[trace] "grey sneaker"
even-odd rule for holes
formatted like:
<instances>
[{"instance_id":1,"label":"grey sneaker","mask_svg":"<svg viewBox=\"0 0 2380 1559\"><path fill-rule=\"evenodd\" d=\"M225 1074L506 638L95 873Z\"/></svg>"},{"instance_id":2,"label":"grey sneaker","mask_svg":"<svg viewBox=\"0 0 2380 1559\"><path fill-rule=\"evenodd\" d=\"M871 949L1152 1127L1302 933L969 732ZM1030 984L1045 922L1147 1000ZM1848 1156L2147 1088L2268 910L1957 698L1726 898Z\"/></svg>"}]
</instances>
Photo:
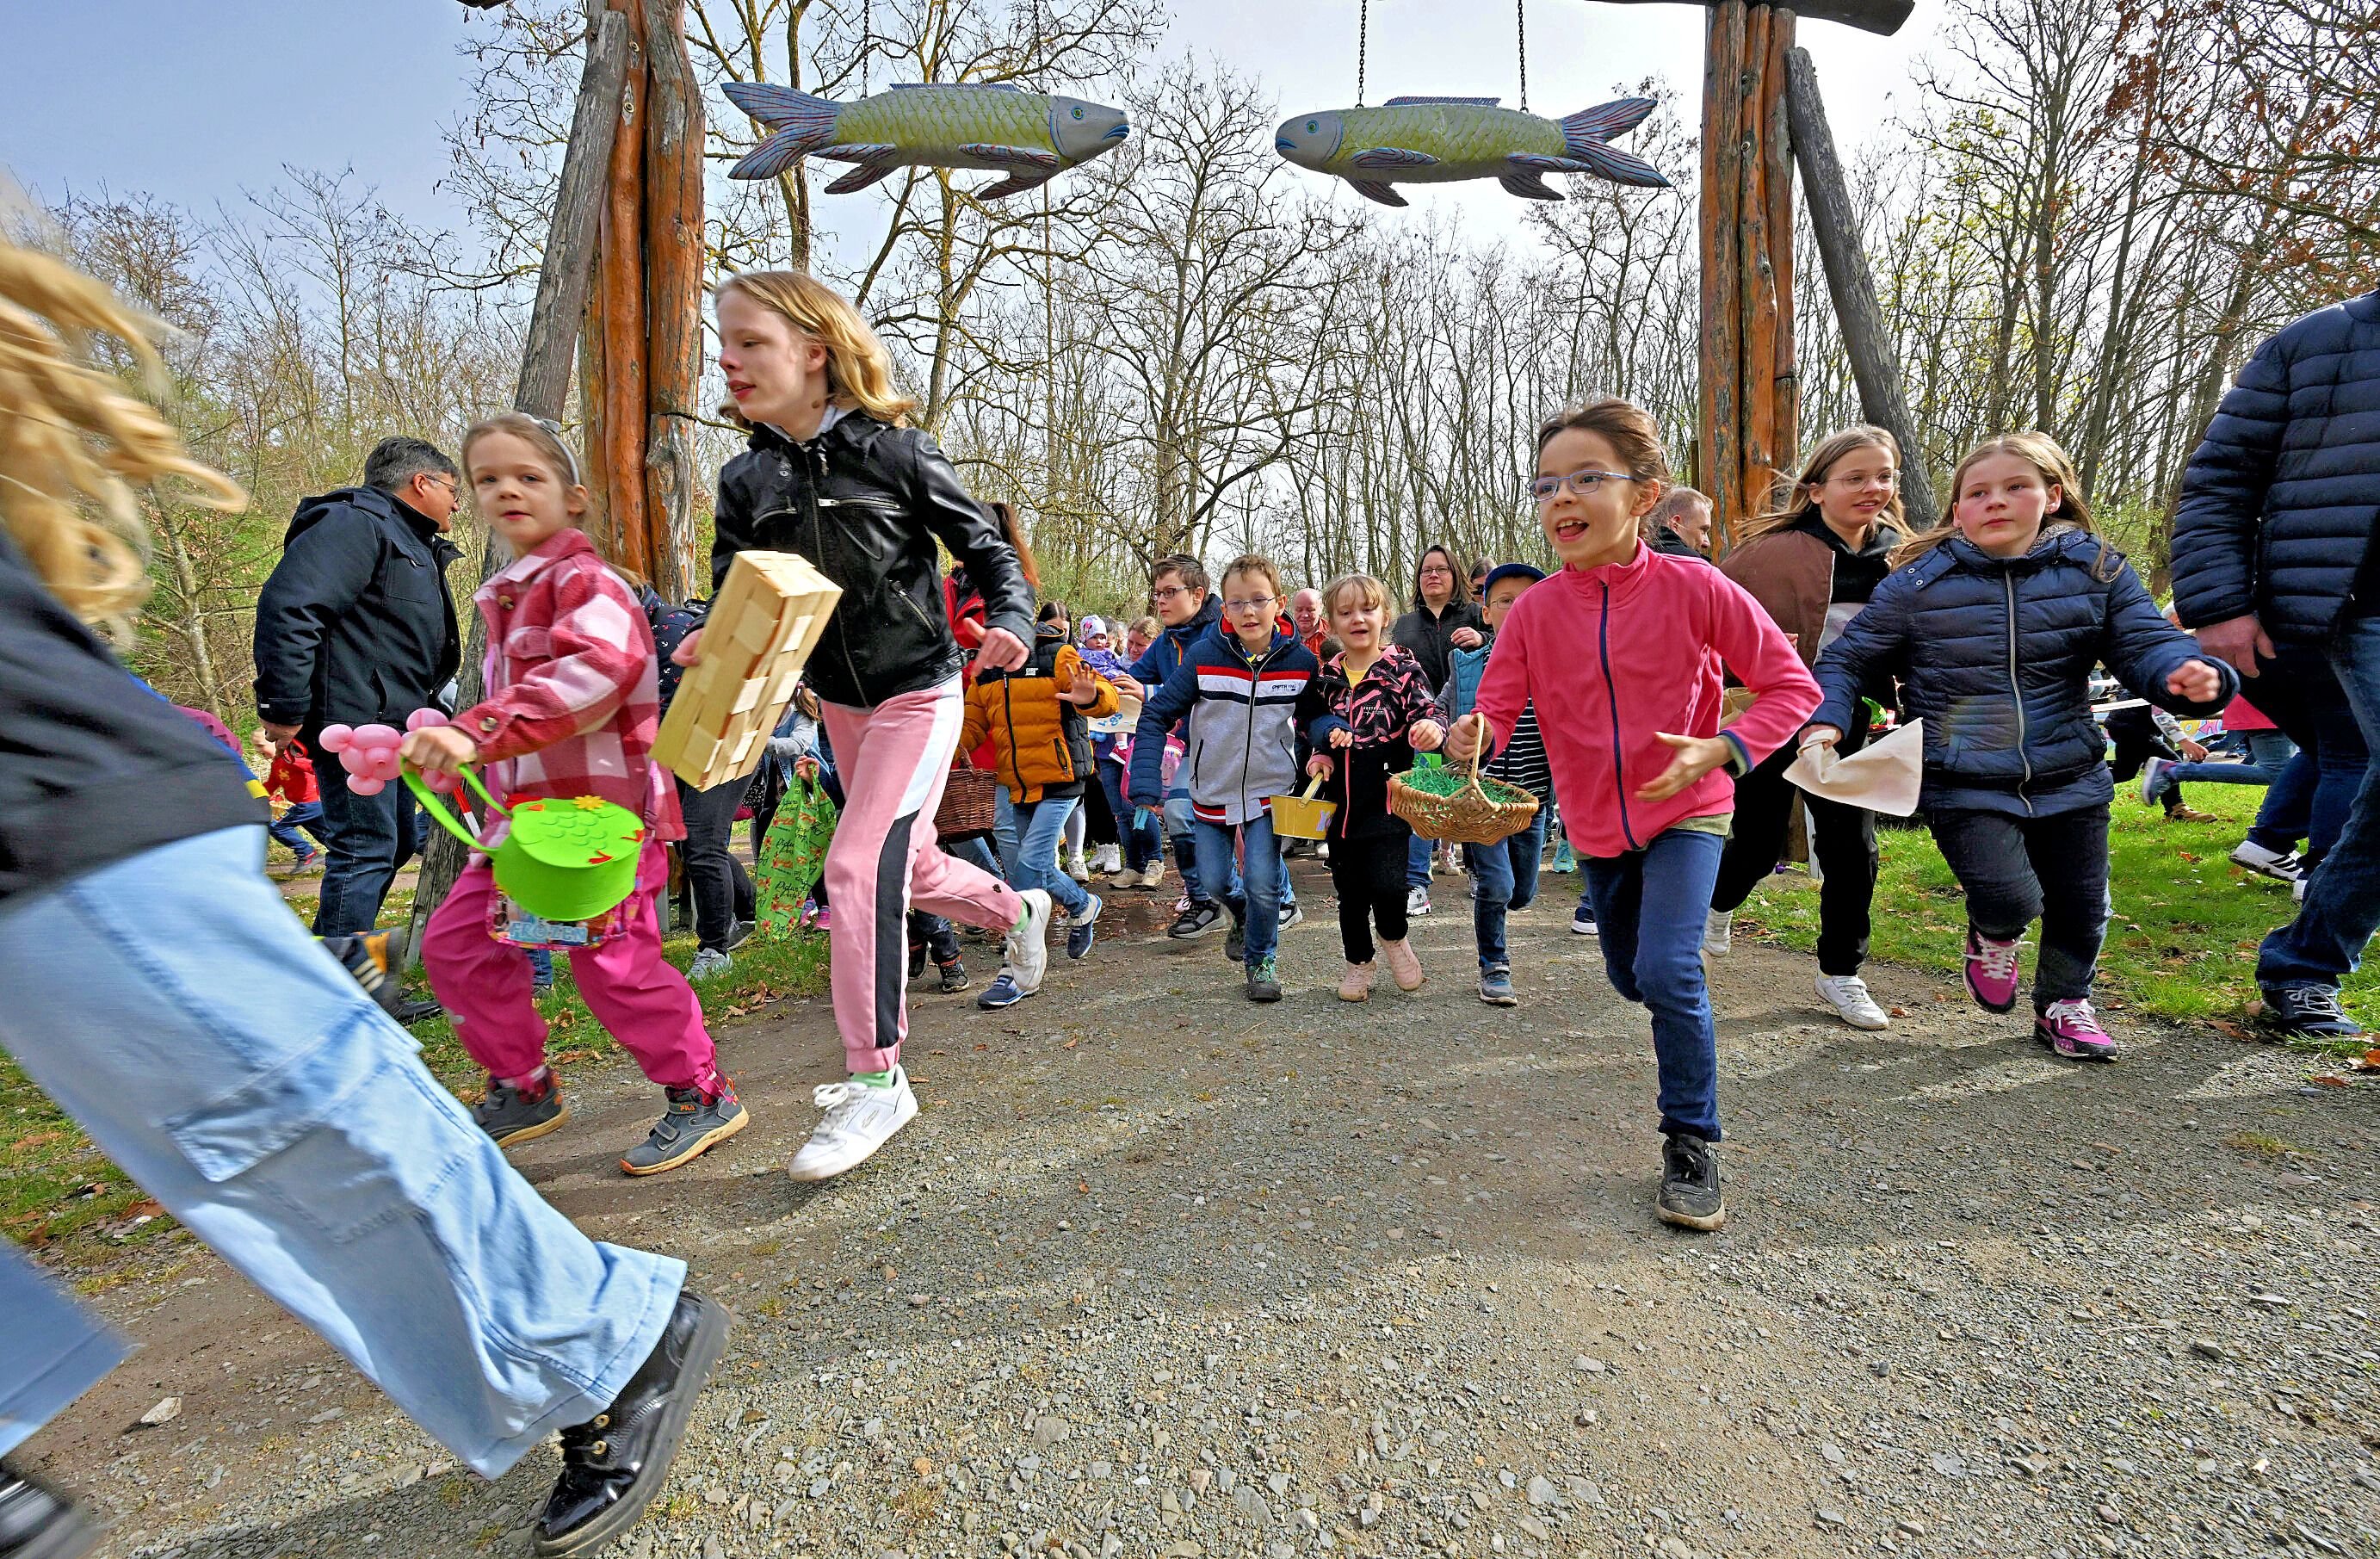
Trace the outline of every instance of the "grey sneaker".
<instances>
[{"instance_id":1,"label":"grey sneaker","mask_svg":"<svg viewBox=\"0 0 2380 1559\"><path fill-rule=\"evenodd\" d=\"M733 966L732 956L726 952L712 947L703 947L698 949L687 971L689 980L704 980L728 973Z\"/></svg>"},{"instance_id":2,"label":"grey sneaker","mask_svg":"<svg viewBox=\"0 0 2380 1559\"><path fill-rule=\"evenodd\" d=\"M619 1161L623 1172L633 1176L650 1175L678 1167L741 1131L748 1123L748 1114L735 1095L732 1085L722 1078L718 1097L706 1102L698 1089L665 1089L668 1106L644 1143L632 1150Z\"/></svg>"},{"instance_id":3,"label":"grey sneaker","mask_svg":"<svg viewBox=\"0 0 2380 1559\"><path fill-rule=\"evenodd\" d=\"M1519 999L1513 987L1509 968L1499 966L1483 970L1479 980L1478 993L1482 1003L1492 1005L1508 1007L1519 1005Z\"/></svg>"},{"instance_id":4,"label":"grey sneaker","mask_svg":"<svg viewBox=\"0 0 2380 1559\"><path fill-rule=\"evenodd\" d=\"M475 1123L501 1148L538 1139L558 1129L568 1118L568 1109L560 1097L558 1084L550 1076L542 1092L532 1099L512 1085L491 1077L484 1098L473 1110Z\"/></svg>"},{"instance_id":5,"label":"grey sneaker","mask_svg":"<svg viewBox=\"0 0 2380 1559\"><path fill-rule=\"evenodd\" d=\"M1663 1158L1663 1176L1657 1207L1658 1216L1665 1223L1699 1231L1715 1231L1725 1224L1726 1213L1714 1144L1689 1133L1674 1133L1666 1138Z\"/></svg>"}]
</instances>

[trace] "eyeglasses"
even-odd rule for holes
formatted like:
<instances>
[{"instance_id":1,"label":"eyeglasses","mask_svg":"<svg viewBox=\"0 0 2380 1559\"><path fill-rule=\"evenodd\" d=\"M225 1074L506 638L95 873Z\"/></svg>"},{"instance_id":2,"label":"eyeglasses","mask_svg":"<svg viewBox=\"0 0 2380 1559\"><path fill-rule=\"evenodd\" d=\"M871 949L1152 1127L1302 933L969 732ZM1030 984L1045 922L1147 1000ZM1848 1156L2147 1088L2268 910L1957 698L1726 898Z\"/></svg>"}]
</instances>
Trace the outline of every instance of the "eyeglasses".
<instances>
[{"instance_id":1,"label":"eyeglasses","mask_svg":"<svg viewBox=\"0 0 2380 1559\"><path fill-rule=\"evenodd\" d=\"M1447 566L1437 565L1426 565L1417 571L1422 577L1451 577L1453 570Z\"/></svg>"},{"instance_id":2,"label":"eyeglasses","mask_svg":"<svg viewBox=\"0 0 2380 1559\"><path fill-rule=\"evenodd\" d=\"M1582 469L1560 478L1539 476L1529 481L1528 490L1535 501L1541 505L1551 503L1565 488L1573 495L1582 498L1591 497L1606 481L1636 481L1630 473L1592 469Z\"/></svg>"},{"instance_id":3,"label":"eyeglasses","mask_svg":"<svg viewBox=\"0 0 2380 1559\"><path fill-rule=\"evenodd\" d=\"M1160 603L1169 602L1179 596L1188 593L1185 587L1175 586L1152 588L1149 593L1150 602Z\"/></svg>"},{"instance_id":4,"label":"eyeglasses","mask_svg":"<svg viewBox=\"0 0 2380 1559\"><path fill-rule=\"evenodd\" d=\"M459 500L459 482L455 478L440 473L422 472L422 479L443 486L451 499Z\"/></svg>"},{"instance_id":5,"label":"eyeglasses","mask_svg":"<svg viewBox=\"0 0 2380 1559\"><path fill-rule=\"evenodd\" d=\"M1233 613L1269 610L1280 598L1269 595L1265 597L1227 600L1224 603L1226 609Z\"/></svg>"}]
</instances>

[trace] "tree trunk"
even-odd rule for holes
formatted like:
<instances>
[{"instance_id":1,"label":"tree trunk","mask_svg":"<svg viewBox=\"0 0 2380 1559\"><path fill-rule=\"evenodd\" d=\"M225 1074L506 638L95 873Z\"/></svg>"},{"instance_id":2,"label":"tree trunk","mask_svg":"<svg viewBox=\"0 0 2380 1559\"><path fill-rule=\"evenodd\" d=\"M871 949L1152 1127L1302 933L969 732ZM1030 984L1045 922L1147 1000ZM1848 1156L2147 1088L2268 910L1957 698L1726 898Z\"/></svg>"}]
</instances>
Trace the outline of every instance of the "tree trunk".
<instances>
[{"instance_id":1,"label":"tree trunk","mask_svg":"<svg viewBox=\"0 0 2380 1559\"><path fill-rule=\"evenodd\" d=\"M516 394L516 408L541 417L558 420L565 403L580 317L586 310L605 175L617 137L631 42L628 19L621 13L605 11L590 17L590 38ZM425 843L413 907L409 945L417 961L427 919L447 895L467 862L467 847L443 829L432 829ZM457 677L459 709L477 703L482 693L480 668L485 648L484 625L467 601L458 616L464 624L465 644ZM474 588L503 565L503 549L490 545Z\"/></svg>"},{"instance_id":2,"label":"tree trunk","mask_svg":"<svg viewBox=\"0 0 2380 1559\"><path fill-rule=\"evenodd\" d=\"M695 557L694 498L694 432L698 408L701 286L703 268L703 115L683 35L684 0L642 0L650 86L644 128L646 204L644 225L647 401L644 505L654 535L652 579L661 594L674 603L708 591L708 573Z\"/></svg>"},{"instance_id":3,"label":"tree trunk","mask_svg":"<svg viewBox=\"0 0 2380 1559\"><path fill-rule=\"evenodd\" d=\"M588 445L590 484L600 481L607 499L604 530L593 537L607 559L650 579L655 574L652 527L646 510L645 444L648 420L644 293L644 128L649 86L643 10L637 0L610 0L611 7L626 11L633 43L620 105L621 122L612 152L594 275L602 304L599 367L592 378L601 407L601 443Z\"/></svg>"},{"instance_id":4,"label":"tree trunk","mask_svg":"<svg viewBox=\"0 0 2380 1559\"><path fill-rule=\"evenodd\" d=\"M1867 420L1890 432L1901 445L1900 495L1912 522L1928 522L1937 511L1925 468L1925 453L1907 405L1891 334L1884 324L1810 55L1796 47L1788 57L1792 151L1804 179L1813 225L1842 337Z\"/></svg>"},{"instance_id":5,"label":"tree trunk","mask_svg":"<svg viewBox=\"0 0 2380 1559\"><path fill-rule=\"evenodd\" d=\"M1884 35L1895 34L1914 10L1914 0L1811 0L1806 4L1796 7L1798 14L1815 19L1829 21ZM1667 0L1611 0L1620 4L1667 4Z\"/></svg>"}]
</instances>

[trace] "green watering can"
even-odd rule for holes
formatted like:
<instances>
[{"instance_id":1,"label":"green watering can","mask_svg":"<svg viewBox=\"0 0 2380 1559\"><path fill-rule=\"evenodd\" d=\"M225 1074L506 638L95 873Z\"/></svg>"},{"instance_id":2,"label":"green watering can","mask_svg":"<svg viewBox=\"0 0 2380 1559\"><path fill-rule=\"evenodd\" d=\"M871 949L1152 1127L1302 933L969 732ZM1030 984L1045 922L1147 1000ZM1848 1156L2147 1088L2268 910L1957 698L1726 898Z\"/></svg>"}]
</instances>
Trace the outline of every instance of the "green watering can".
<instances>
[{"instance_id":1,"label":"green watering can","mask_svg":"<svg viewBox=\"0 0 2380 1559\"><path fill-rule=\"evenodd\" d=\"M557 923L589 920L618 906L633 893L640 851L649 831L640 820L626 809L593 797L536 799L517 804L508 811L495 802L469 766L459 771L460 777L497 817L507 819L511 826L502 843L491 848L468 831L411 767L402 776L432 817L471 847L491 856L496 885L520 907L545 920Z\"/></svg>"}]
</instances>

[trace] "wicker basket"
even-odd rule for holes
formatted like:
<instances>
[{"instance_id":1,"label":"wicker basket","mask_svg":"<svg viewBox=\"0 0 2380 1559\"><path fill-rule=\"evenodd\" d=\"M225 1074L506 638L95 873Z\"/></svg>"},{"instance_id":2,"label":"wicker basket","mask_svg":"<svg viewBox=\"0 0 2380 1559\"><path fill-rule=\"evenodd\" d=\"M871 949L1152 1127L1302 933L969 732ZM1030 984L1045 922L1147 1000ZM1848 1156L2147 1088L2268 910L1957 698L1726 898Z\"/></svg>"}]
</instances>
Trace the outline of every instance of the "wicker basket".
<instances>
[{"instance_id":1,"label":"wicker basket","mask_svg":"<svg viewBox=\"0 0 2380 1559\"><path fill-rule=\"evenodd\" d=\"M998 782L994 774L962 761L953 766L934 820L937 834L946 842L993 834L996 818L995 792Z\"/></svg>"},{"instance_id":2,"label":"wicker basket","mask_svg":"<svg viewBox=\"0 0 2380 1559\"><path fill-rule=\"evenodd\" d=\"M1478 754L1475 749L1469 768L1461 772L1445 766L1419 767L1389 779L1389 810L1406 821L1416 834L1429 840L1484 846L1499 843L1528 826L1541 804L1528 790L1478 773Z\"/></svg>"}]
</instances>

